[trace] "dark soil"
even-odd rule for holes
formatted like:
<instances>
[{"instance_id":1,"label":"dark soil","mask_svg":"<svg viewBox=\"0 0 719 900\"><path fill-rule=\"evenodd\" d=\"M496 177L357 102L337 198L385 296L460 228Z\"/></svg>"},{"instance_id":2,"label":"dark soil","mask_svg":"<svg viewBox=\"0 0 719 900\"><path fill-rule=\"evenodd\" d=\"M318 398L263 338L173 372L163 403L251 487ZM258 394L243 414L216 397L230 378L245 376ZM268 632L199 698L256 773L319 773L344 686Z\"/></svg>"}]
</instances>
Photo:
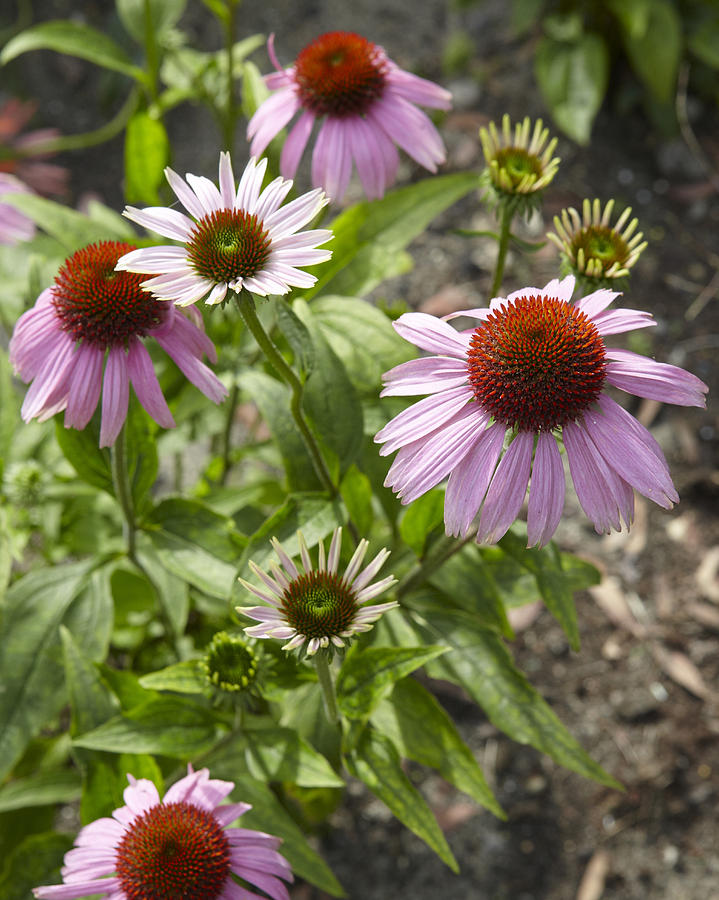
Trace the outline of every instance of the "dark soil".
<instances>
[{"instance_id":1,"label":"dark soil","mask_svg":"<svg viewBox=\"0 0 719 900\"><path fill-rule=\"evenodd\" d=\"M560 546L593 561L605 575L602 585L578 598L582 652L570 653L560 627L540 608L517 622L516 660L587 750L627 788L624 793L608 790L560 768L530 748L513 743L495 730L468 700L444 684L434 686L475 752L509 817L500 823L440 780L417 768L409 770L435 811L462 869L457 877L356 783L319 845L352 900L452 896L454 900L708 900L719 895L719 710L716 687L719 670L719 423L712 399L719 387L719 194L711 175L679 136L658 137L625 79L614 84L586 148L560 139L561 169L545 196L543 220L528 223L526 235L539 241L560 209L593 197L633 206L649 243L627 290L626 305L651 311L659 323L637 350L690 369L711 386L708 411L628 401L630 410L649 426L666 452L682 502L669 513L638 497L636 522L630 534L597 536L571 497L557 537ZM339 28L358 31L383 44L394 60L453 88L458 104L442 125L449 152L447 171L482 167L477 127L502 116L546 115L532 77L532 42L510 38L507 3L487 0L458 13L444 3L403 0L353 5L303 1L243 5L247 33L276 31L279 58L287 62L315 34ZM438 313L485 303L494 255L492 243L459 238L451 229L494 227L472 197L443 216L415 245L414 272L383 285L376 296ZM94 127L118 105L117 83L81 63L42 53L11 69L8 85L16 92L40 98L42 122L70 132ZM214 175L219 136L204 112L184 107L172 117L176 168ZM73 173L75 200L89 190L120 206L121 144L117 142L65 158ZM717 106L690 93L688 108L692 129L717 178L719 167L719 114ZM557 274L557 254L550 244L533 257L510 257L505 289L544 284ZM440 60L445 41L460 28L475 42L475 55L458 76L442 78ZM88 21L105 30L117 28L110 3L81 3ZM198 3L186 22L204 46L219 47L219 36L207 26ZM67 16L68 2L42 3L42 17ZM320 893L300 884L292 891L296 900L318 900ZM400 171L405 182L423 175L406 162ZM235 153L242 158L246 148L239 137Z\"/></svg>"}]
</instances>

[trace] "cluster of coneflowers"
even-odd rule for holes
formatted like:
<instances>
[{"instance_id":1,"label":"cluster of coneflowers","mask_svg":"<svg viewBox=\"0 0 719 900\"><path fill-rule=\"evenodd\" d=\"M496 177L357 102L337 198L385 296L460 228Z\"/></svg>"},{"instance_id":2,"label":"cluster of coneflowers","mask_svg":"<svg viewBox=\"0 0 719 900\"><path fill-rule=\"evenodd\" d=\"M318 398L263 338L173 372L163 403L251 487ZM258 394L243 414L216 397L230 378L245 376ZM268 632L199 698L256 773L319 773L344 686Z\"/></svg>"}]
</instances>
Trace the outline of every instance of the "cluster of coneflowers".
<instances>
[{"instance_id":1,"label":"cluster of coneflowers","mask_svg":"<svg viewBox=\"0 0 719 900\"><path fill-rule=\"evenodd\" d=\"M317 282L306 269L330 259L331 229L307 228L326 204L343 198L354 168L369 200L381 198L397 176L398 146L431 173L446 159L442 139L422 108L449 109L451 96L439 86L400 69L380 47L355 34L332 31L305 47L290 68L281 68L270 40L269 53L277 71L264 79L273 92L248 123L251 158L237 184L228 152L220 155L218 182L166 170L167 180L182 207L126 208L127 218L172 242L143 248L105 241L85 247L66 260L55 281L18 321L9 348L16 374L31 384L22 407L23 418L44 420L63 411L65 426L83 430L101 405L100 447L113 447L127 417L130 383L143 409L164 429L174 426L145 342L155 341L194 385L217 404L228 392L203 360L216 361L216 351L204 332L198 302L213 306L235 298L284 294ZM447 535L466 538L477 521L477 542L497 542L519 514L528 491L528 545L542 546L552 538L561 516L566 492L562 445L580 504L600 533L632 522L634 490L667 508L678 499L662 451L646 429L608 395L609 386L640 397L684 405L703 405L706 386L690 372L605 343L609 336L656 324L648 312L610 306L619 294L610 287L627 274L644 247L629 209L611 226L612 206L596 202L558 216L551 239L560 246L564 278L491 298L487 306L442 317L410 311L393 323L398 333L425 353L385 373L384 396L423 397L396 416L375 436L383 455L397 453L385 481L407 505L447 479L444 512ZM204 770L190 773L160 798L153 784L130 777L124 807L84 828L65 862L63 885L35 889L36 897L68 899L101 893L114 900L144 897L249 900L253 885L275 900L286 898L291 873L270 835L228 827L248 806L221 803L233 785L211 780ZM308 656L328 656L398 603L369 604L396 582L392 575L375 580L389 553L384 549L362 569L369 543L361 539L343 572L340 568L342 533L339 527L314 561L300 532L297 562L274 540L277 562L266 571L250 563L257 583L241 582L260 604L238 610L259 623L245 629L252 638L277 638ZM545 127L506 120L480 133L487 165L480 184L497 211L506 237L512 216L532 210L560 164ZM206 667L209 681L230 690L255 678L256 658L225 636L214 645ZM286 203L300 159L316 129L311 167L314 189ZM280 159L281 175L263 188L268 143L292 122ZM572 302L576 276L592 288ZM449 321L462 316L473 323L459 331Z\"/></svg>"}]
</instances>

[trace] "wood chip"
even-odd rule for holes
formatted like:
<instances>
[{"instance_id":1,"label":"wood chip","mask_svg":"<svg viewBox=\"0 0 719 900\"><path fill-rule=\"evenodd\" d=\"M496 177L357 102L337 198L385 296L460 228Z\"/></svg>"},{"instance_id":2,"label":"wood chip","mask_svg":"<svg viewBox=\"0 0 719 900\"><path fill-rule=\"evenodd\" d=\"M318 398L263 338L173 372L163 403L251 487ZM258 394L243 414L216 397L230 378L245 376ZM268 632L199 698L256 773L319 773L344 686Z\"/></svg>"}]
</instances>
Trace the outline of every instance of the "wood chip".
<instances>
[{"instance_id":1,"label":"wood chip","mask_svg":"<svg viewBox=\"0 0 719 900\"><path fill-rule=\"evenodd\" d=\"M707 550L696 572L696 582L702 594L709 599L715 602L719 603L719 546L713 546Z\"/></svg>"},{"instance_id":2,"label":"wood chip","mask_svg":"<svg viewBox=\"0 0 719 900\"><path fill-rule=\"evenodd\" d=\"M687 611L691 617L705 626L719 630L719 609L715 606L705 603L696 602L692 603L687 606Z\"/></svg>"},{"instance_id":3,"label":"wood chip","mask_svg":"<svg viewBox=\"0 0 719 900\"><path fill-rule=\"evenodd\" d=\"M598 849L592 856L586 868L576 896L576 900L600 900L604 892L605 885L611 862L610 854L605 849Z\"/></svg>"},{"instance_id":4,"label":"wood chip","mask_svg":"<svg viewBox=\"0 0 719 900\"><path fill-rule=\"evenodd\" d=\"M542 601L538 600L519 607L509 609L507 612L507 617L514 631L519 632L523 631L534 623L544 609L544 605Z\"/></svg>"},{"instance_id":5,"label":"wood chip","mask_svg":"<svg viewBox=\"0 0 719 900\"><path fill-rule=\"evenodd\" d=\"M613 576L606 576L599 584L588 589L597 604L607 616L612 623L628 631L637 638L644 638L647 633L647 629L637 621L631 610L625 594L618 579Z\"/></svg>"},{"instance_id":6,"label":"wood chip","mask_svg":"<svg viewBox=\"0 0 719 900\"><path fill-rule=\"evenodd\" d=\"M698 669L685 654L678 651L671 651L657 644L652 647L652 653L657 663L670 678L695 696L701 699L707 699L710 695L709 689Z\"/></svg>"}]
</instances>

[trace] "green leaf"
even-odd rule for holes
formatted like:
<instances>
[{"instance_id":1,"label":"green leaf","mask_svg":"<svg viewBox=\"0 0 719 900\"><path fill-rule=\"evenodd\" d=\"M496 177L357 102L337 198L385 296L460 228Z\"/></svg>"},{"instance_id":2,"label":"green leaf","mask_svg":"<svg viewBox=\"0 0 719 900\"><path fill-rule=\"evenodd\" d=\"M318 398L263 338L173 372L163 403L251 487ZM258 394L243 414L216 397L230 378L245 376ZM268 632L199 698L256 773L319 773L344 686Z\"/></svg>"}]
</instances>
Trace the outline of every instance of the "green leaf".
<instances>
[{"instance_id":1,"label":"green leaf","mask_svg":"<svg viewBox=\"0 0 719 900\"><path fill-rule=\"evenodd\" d=\"M125 137L125 198L128 203L138 203L156 205L160 203L159 188L164 182L164 169L169 161L169 141L162 121L152 117L147 111L139 111L133 115L127 125Z\"/></svg>"},{"instance_id":2,"label":"green leaf","mask_svg":"<svg viewBox=\"0 0 719 900\"><path fill-rule=\"evenodd\" d=\"M238 382L241 388L257 405L263 418L267 424L280 452L287 479L290 490L316 490L322 486L316 473L301 436L289 412L290 406L290 390L276 379L262 372L256 371L245 371L239 375Z\"/></svg>"},{"instance_id":3,"label":"green leaf","mask_svg":"<svg viewBox=\"0 0 719 900\"><path fill-rule=\"evenodd\" d=\"M236 562L246 545L246 539L235 530L232 520L219 514L199 501L173 497L162 501L152 511L146 520L147 534L162 565L170 572L211 595L223 599L229 597L235 577Z\"/></svg>"},{"instance_id":4,"label":"green leaf","mask_svg":"<svg viewBox=\"0 0 719 900\"><path fill-rule=\"evenodd\" d=\"M594 119L600 107L606 90L609 68L609 54L604 40L598 35L586 32L572 42L543 37L538 44L535 57L535 72L539 87L557 125L570 137L582 145L588 143Z\"/></svg>"},{"instance_id":5,"label":"green leaf","mask_svg":"<svg viewBox=\"0 0 719 900\"><path fill-rule=\"evenodd\" d=\"M538 589L546 606L562 627L573 650L578 651L580 647L580 639L572 587L563 572L562 558L556 546L552 544L542 549L527 548L521 538L513 532L508 532L500 542L500 546L516 559L520 564L534 575Z\"/></svg>"},{"instance_id":6,"label":"green leaf","mask_svg":"<svg viewBox=\"0 0 719 900\"><path fill-rule=\"evenodd\" d=\"M15 582L7 592L5 606L0 617L0 683L4 687L0 694L0 779L13 768L31 738L36 735L61 708L66 698L64 688L58 629L75 599L81 591L93 562L83 562L34 571Z\"/></svg>"},{"instance_id":7,"label":"green leaf","mask_svg":"<svg viewBox=\"0 0 719 900\"><path fill-rule=\"evenodd\" d=\"M402 769L400 756L391 741L368 726L361 737L355 750L347 760L348 771L358 778L380 799L384 802L395 816L419 837L457 874L459 868L441 830L428 806L409 780Z\"/></svg>"},{"instance_id":8,"label":"green leaf","mask_svg":"<svg viewBox=\"0 0 719 900\"><path fill-rule=\"evenodd\" d=\"M119 716L114 717L102 725L80 736L73 741L74 746L116 753L139 753L160 754L182 759L188 759L209 749L217 736L217 724L212 714L205 708L189 702L185 699L164 696L156 700L151 700Z\"/></svg>"},{"instance_id":9,"label":"green leaf","mask_svg":"<svg viewBox=\"0 0 719 900\"><path fill-rule=\"evenodd\" d=\"M391 740L401 755L437 770L448 781L499 817L506 818L486 781L469 747L465 744L451 719L430 692L414 679L407 678L397 682L389 698L381 702L371 715L372 726Z\"/></svg>"},{"instance_id":10,"label":"green leaf","mask_svg":"<svg viewBox=\"0 0 719 900\"><path fill-rule=\"evenodd\" d=\"M117 699L100 677L97 670L79 649L71 632L61 624L60 629L66 680L72 714L69 732L73 736L98 726L117 713L119 706Z\"/></svg>"},{"instance_id":11,"label":"green leaf","mask_svg":"<svg viewBox=\"0 0 719 900\"><path fill-rule=\"evenodd\" d=\"M297 300L292 308L308 329L314 346L314 366L306 382L302 399L302 406L315 428L316 437L338 458L342 473L358 455L363 440L363 415L359 398L341 361L324 338L309 306L302 300Z\"/></svg>"},{"instance_id":12,"label":"green leaf","mask_svg":"<svg viewBox=\"0 0 719 900\"><path fill-rule=\"evenodd\" d=\"M79 774L73 770L52 770L13 780L0 787L0 813L32 807L51 805L58 803L72 803L79 799L81 791L81 782Z\"/></svg>"},{"instance_id":13,"label":"green leaf","mask_svg":"<svg viewBox=\"0 0 719 900\"><path fill-rule=\"evenodd\" d=\"M417 353L414 347L398 335L387 315L368 302L351 297L332 295L322 295L311 303L312 316L319 324L321 331L335 353L341 360L356 389L362 394L376 396L384 373L399 364L415 357Z\"/></svg>"},{"instance_id":14,"label":"green leaf","mask_svg":"<svg viewBox=\"0 0 719 900\"><path fill-rule=\"evenodd\" d=\"M81 58L108 69L120 72L141 81L146 80L142 70L134 65L122 49L105 34L89 26L65 20L52 20L33 26L19 33L7 43L0 54L0 64L4 64L26 52L39 49L49 49L61 53Z\"/></svg>"},{"instance_id":15,"label":"green leaf","mask_svg":"<svg viewBox=\"0 0 719 900\"><path fill-rule=\"evenodd\" d=\"M434 489L427 492L406 508L400 522L400 534L403 540L419 558L423 555L426 547L427 540L432 531L443 523L444 517L444 499L445 495L443 490Z\"/></svg>"},{"instance_id":16,"label":"green leaf","mask_svg":"<svg viewBox=\"0 0 719 900\"><path fill-rule=\"evenodd\" d=\"M369 478L353 463L348 469L340 484L340 494L345 505L349 516L359 533L363 535L370 532L374 516L372 505L372 489Z\"/></svg>"},{"instance_id":17,"label":"green leaf","mask_svg":"<svg viewBox=\"0 0 719 900\"><path fill-rule=\"evenodd\" d=\"M94 221L81 213L48 199L32 194L13 193L4 195L2 201L14 207L28 217L46 232L58 241L67 252L71 253L87 245L102 239L117 240L126 240L126 234L108 223L104 222Z\"/></svg>"},{"instance_id":18,"label":"green leaf","mask_svg":"<svg viewBox=\"0 0 719 900\"><path fill-rule=\"evenodd\" d=\"M264 100L269 97L270 92L265 83L262 74L257 66L250 60L244 62L243 66L242 87L242 111L245 118L249 120L254 114Z\"/></svg>"},{"instance_id":19,"label":"green leaf","mask_svg":"<svg viewBox=\"0 0 719 900\"><path fill-rule=\"evenodd\" d=\"M152 699L158 699L159 695L152 691L145 689L140 686L138 677L130 671L116 669L104 664L99 664L98 669L102 677L110 687L120 702L121 708L126 711L140 706Z\"/></svg>"},{"instance_id":20,"label":"green leaf","mask_svg":"<svg viewBox=\"0 0 719 900\"><path fill-rule=\"evenodd\" d=\"M207 680L201 667L199 660L187 660L140 677L140 684L146 688L158 691L173 691L177 693L198 694L204 693L207 687Z\"/></svg>"},{"instance_id":21,"label":"green leaf","mask_svg":"<svg viewBox=\"0 0 719 900\"><path fill-rule=\"evenodd\" d=\"M275 555L270 543L270 538L277 537L289 555L294 556L299 555L299 545L296 532L301 529L309 548L331 533L336 526L343 521L343 512L338 501L329 501L323 494L292 494L273 515L269 517L252 537L239 562L238 575L248 578L247 565L251 559L262 569L269 559L275 559ZM243 598L247 600L245 590L238 582L233 599Z\"/></svg>"},{"instance_id":22,"label":"green leaf","mask_svg":"<svg viewBox=\"0 0 719 900\"><path fill-rule=\"evenodd\" d=\"M502 640L493 632L481 627L472 615L457 611L449 611L438 605L425 615L418 632L427 641L442 641L452 648L453 652L429 665L428 670L432 677L447 679L461 685L484 710L493 724L519 743L532 745L565 767L600 783L616 788L622 787L594 761L571 735L542 697L529 683L524 675L514 664Z\"/></svg>"},{"instance_id":23,"label":"green leaf","mask_svg":"<svg viewBox=\"0 0 719 900\"><path fill-rule=\"evenodd\" d=\"M88 484L101 489L114 496L114 488L112 478L110 455L109 448L99 448L99 433L96 427L96 423L91 422L84 430L78 430L64 427L60 419L56 419L55 426L56 439L64 456L73 467L80 478Z\"/></svg>"},{"instance_id":24,"label":"green leaf","mask_svg":"<svg viewBox=\"0 0 719 900\"><path fill-rule=\"evenodd\" d=\"M411 266L411 259L403 251L415 237L422 233L433 219L460 199L478 188L478 176L472 172L431 177L417 183L391 191L381 200L356 204L339 215L330 225L335 237L327 246L333 253L332 259L317 270L318 282L303 295L308 299L320 293L329 293L348 296L363 296L387 278L407 271Z\"/></svg>"},{"instance_id":25,"label":"green leaf","mask_svg":"<svg viewBox=\"0 0 719 900\"><path fill-rule=\"evenodd\" d=\"M668 104L673 101L676 85L677 74L683 48L682 23L675 6L670 0L653 0L650 6L648 19L644 31L637 35L622 28L622 35L627 55L634 70L645 86L659 102Z\"/></svg>"},{"instance_id":26,"label":"green leaf","mask_svg":"<svg viewBox=\"0 0 719 900\"><path fill-rule=\"evenodd\" d=\"M116 0L116 9L124 27L131 36L140 44L144 44L148 27L156 37L160 38L178 23L187 5L187 0L141 0ZM149 12L149 21L145 18Z\"/></svg>"},{"instance_id":27,"label":"green leaf","mask_svg":"<svg viewBox=\"0 0 719 900\"><path fill-rule=\"evenodd\" d=\"M352 719L362 719L367 717L382 699L390 693L394 684L425 664L446 652L447 646L431 646L392 648L378 647L360 648L356 646L346 657L338 675L336 687L339 708L344 715Z\"/></svg>"},{"instance_id":28,"label":"green leaf","mask_svg":"<svg viewBox=\"0 0 719 900\"><path fill-rule=\"evenodd\" d=\"M150 586L156 595L159 604L164 613L164 619L171 627L172 635L179 638L184 632L186 627L190 609L189 589L187 581L170 571L163 563L163 558L143 536L138 542L137 557L144 570L142 577Z\"/></svg>"},{"instance_id":29,"label":"green leaf","mask_svg":"<svg viewBox=\"0 0 719 900\"><path fill-rule=\"evenodd\" d=\"M276 303L278 326L291 348L295 362L295 366L298 370L303 380L313 370L315 362L315 351L311 336L308 328L283 298L278 297Z\"/></svg>"},{"instance_id":30,"label":"green leaf","mask_svg":"<svg viewBox=\"0 0 719 900\"><path fill-rule=\"evenodd\" d=\"M429 579L430 584L454 607L462 609L476 617L479 624L491 628L511 640L514 636L499 590L490 572L487 568L475 543L464 547L441 566Z\"/></svg>"},{"instance_id":31,"label":"green leaf","mask_svg":"<svg viewBox=\"0 0 719 900\"><path fill-rule=\"evenodd\" d=\"M244 733L246 759L249 772L260 781L269 782L291 782L304 787L344 787L344 780L336 774L326 759L292 729L277 726L268 728L247 728Z\"/></svg>"},{"instance_id":32,"label":"green leaf","mask_svg":"<svg viewBox=\"0 0 719 900\"><path fill-rule=\"evenodd\" d=\"M25 900L32 896L32 889L42 884L57 883L61 880L59 871L64 854L74 845L71 836L54 832L44 832L26 837L4 860L0 873L0 895L5 900Z\"/></svg>"},{"instance_id":33,"label":"green leaf","mask_svg":"<svg viewBox=\"0 0 719 900\"><path fill-rule=\"evenodd\" d=\"M619 21L623 32L632 40L640 38L646 33L654 0L607 0L607 6Z\"/></svg>"}]
</instances>

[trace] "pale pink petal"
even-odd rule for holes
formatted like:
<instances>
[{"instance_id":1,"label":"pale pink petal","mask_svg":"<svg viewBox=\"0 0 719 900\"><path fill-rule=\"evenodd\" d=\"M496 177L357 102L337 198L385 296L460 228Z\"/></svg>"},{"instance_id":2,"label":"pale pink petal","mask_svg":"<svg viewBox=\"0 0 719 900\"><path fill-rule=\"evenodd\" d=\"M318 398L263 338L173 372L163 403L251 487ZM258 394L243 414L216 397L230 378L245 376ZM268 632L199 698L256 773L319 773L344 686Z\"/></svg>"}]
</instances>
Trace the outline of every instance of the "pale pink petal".
<instances>
[{"instance_id":1,"label":"pale pink petal","mask_svg":"<svg viewBox=\"0 0 719 900\"><path fill-rule=\"evenodd\" d=\"M95 345L83 342L75 353L73 372L68 385L68 397L64 423L65 427L72 427L80 430L84 429L92 417L97 407L102 387L102 375L105 352Z\"/></svg>"},{"instance_id":2,"label":"pale pink petal","mask_svg":"<svg viewBox=\"0 0 719 900\"><path fill-rule=\"evenodd\" d=\"M432 172L436 171L438 165L444 163L446 155L445 147L439 134L427 115L400 96L387 93L376 101L367 112L367 118L385 133L410 156L422 166Z\"/></svg>"},{"instance_id":3,"label":"pale pink petal","mask_svg":"<svg viewBox=\"0 0 719 900\"><path fill-rule=\"evenodd\" d=\"M519 513L525 497L529 480L534 436L531 432L519 432L512 442L497 466L482 507L477 535L477 542L495 543L504 535Z\"/></svg>"},{"instance_id":4,"label":"pale pink petal","mask_svg":"<svg viewBox=\"0 0 719 900\"><path fill-rule=\"evenodd\" d=\"M395 64L390 62L386 78L386 83L389 89L409 102L426 107L447 110L451 108L452 94L433 82L401 69Z\"/></svg>"},{"instance_id":5,"label":"pale pink petal","mask_svg":"<svg viewBox=\"0 0 719 900\"><path fill-rule=\"evenodd\" d=\"M409 396L442 392L467 383L467 369L466 362L446 357L423 357L403 363L384 373L383 380L385 386L379 396Z\"/></svg>"},{"instance_id":6,"label":"pale pink petal","mask_svg":"<svg viewBox=\"0 0 719 900\"><path fill-rule=\"evenodd\" d=\"M447 323L426 313L413 312L404 314L392 323L395 329L404 339L429 352L441 355L446 355L465 360L469 344L469 338L459 333Z\"/></svg>"},{"instance_id":7,"label":"pale pink petal","mask_svg":"<svg viewBox=\"0 0 719 900\"><path fill-rule=\"evenodd\" d=\"M315 121L315 115L310 111L304 111L292 128L283 146L280 159L280 172L286 178L294 178L301 158L305 149Z\"/></svg>"},{"instance_id":8,"label":"pale pink petal","mask_svg":"<svg viewBox=\"0 0 719 900\"><path fill-rule=\"evenodd\" d=\"M387 444L380 451L381 456L388 455L401 447L426 435L440 427L470 402L473 396L471 389L466 384L437 394L433 394L418 401L397 415L382 429L375 435L374 442Z\"/></svg>"},{"instance_id":9,"label":"pale pink petal","mask_svg":"<svg viewBox=\"0 0 719 900\"><path fill-rule=\"evenodd\" d=\"M175 423L161 390L149 353L140 340L133 337L128 342L127 368L129 377L139 401L151 417L163 428L170 428L175 427Z\"/></svg>"},{"instance_id":10,"label":"pale pink petal","mask_svg":"<svg viewBox=\"0 0 719 900\"><path fill-rule=\"evenodd\" d=\"M160 207L151 207L141 210L134 207L126 207L123 213L126 217L148 229L162 235L184 242L189 239L195 226L191 219L179 211Z\"/></svg>"},{"instance_id":11,"label":"pale pink petal","mask_svg":"<svg viewBox=\"0 0 719 900\"><path fill-rule=\"evenodd\" d=\"M247 130L247 137L251 141L250 154L254 157L260 157L270 142L285 126L292 118L300 107L298 98L292 88L282 88L262 103L250 120Z\"/></svg>"},{"instance_id":12,"label":"pale pink petal","mask_svg":"<svg viewBox=\"0 0 719 900\"><path fill-rule=\"evenodd\" d=\"M501 423L496 422L484 430L479 432L464 457L450 473L445 496L444 517L446 534L457 537L465 537L482 503L502 450L506 427Z\"/></svg>"},{"instance_id":13,"label":"pale pink petal","mask_svg":"<svg viewBox=\"0 0 719 900\"><path fill-rule=\"evenodd\" d=\"M529 495L527 525L527 546L543 546L547 544L556 530L563 510L565 494L565 478L563 464L556 440L551 433L541 432L537 437Z\"/></svg>"},{"instance_id":14,"label":"pale pink petal","mask_svg":"<svg viewBox=\"0 0 719 900\"><path fill-rule=\"evenodd\" d=\"M129 399L129 383L127 361L125 352L120 346L110 348L106 363L103 384L101 426L99 447L113 446L126 419Z\"/></svg>"},{"instance_id":15,"label":"pale pink petal","mask_svg":"<svg viewBox=\"0 0 719 900\"><path fill-rule=\"evenodd\" d=\"M343 198L350 180L352 165L352 155L350 143L343 120L327 116L317 136L312 159L312 182L315 187L322 187L331 199L338 201Z\"/></svg>"},{"instance_id":16,"label":"pale pink petal","mask_svg":"<svg viewBox=\"0 0 719 900\"><path fill-rule=\"evenodd\" d=\"M627 350L608 348L605 354L610 361L607 366L607 381L614 386L637 396L685 406L693 406L702 407L706 405L704 395L708 388L700 379L680 367L658 362Z\"/></svg>"}]
</instances>

